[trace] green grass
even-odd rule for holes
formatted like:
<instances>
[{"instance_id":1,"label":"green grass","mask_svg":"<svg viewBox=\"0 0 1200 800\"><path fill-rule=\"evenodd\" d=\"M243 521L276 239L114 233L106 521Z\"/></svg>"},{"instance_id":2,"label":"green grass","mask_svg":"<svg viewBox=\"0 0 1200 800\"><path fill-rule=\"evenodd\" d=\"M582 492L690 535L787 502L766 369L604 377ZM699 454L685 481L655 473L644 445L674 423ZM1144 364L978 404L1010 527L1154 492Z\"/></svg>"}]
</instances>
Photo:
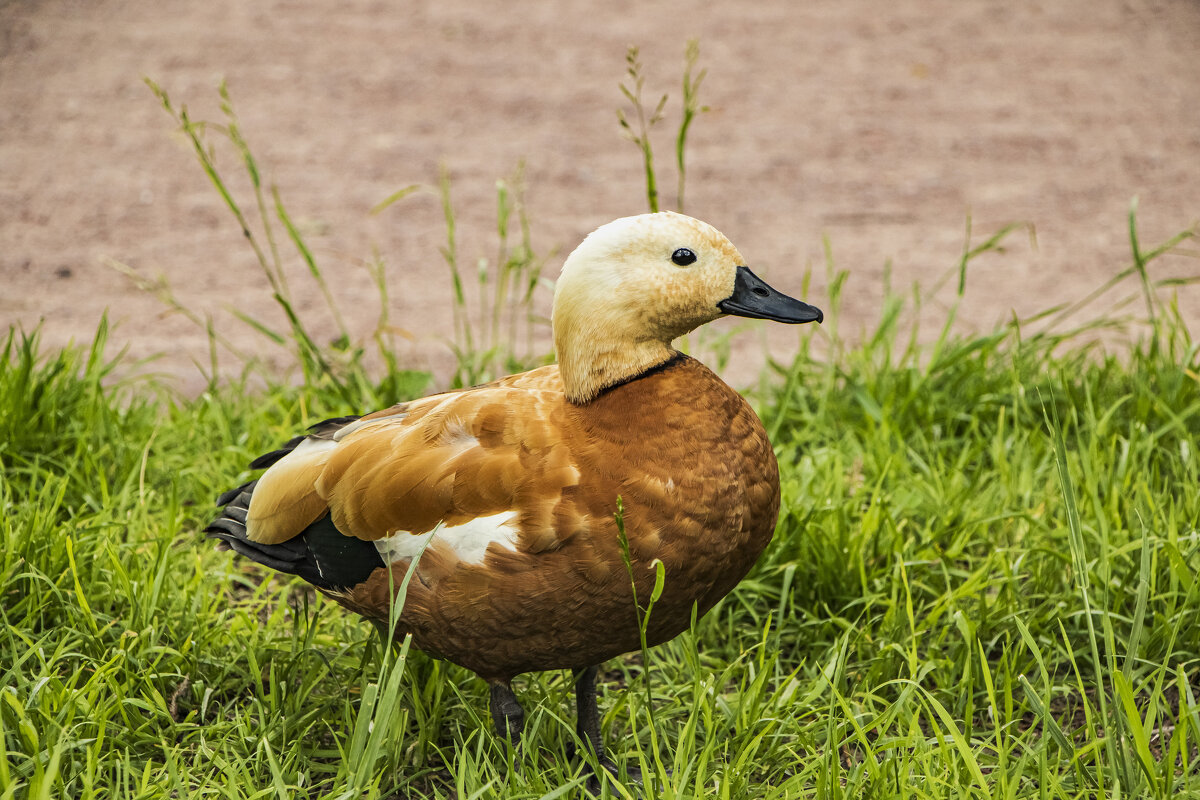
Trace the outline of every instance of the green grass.
<instances>
[{"instance_id":1,"label":"green grass","mask_svg":"<svg viewBox=\"0 0 1200 800\"><path fill-rule=\"evenodd\" d=\"M913 310L902 296L887 296L876 328L851 345L837 334L837 301L849 278L830 265L826 325L800 332L795 360L772 365L754 399L780 456L784 502L776 537L751 576L690 631L668 644L612 662L601 682L602 727L619 766L640 766L663 798L1163 798L1199 794L1200 679L1200 349L1170 299L1174 282L1154 279L1154 263L1196 230L1144 251L1130 211L1131 266L1115 270L1105 307L1138 309L1144 328L1113 316L1069 328L1075 305L979 334L956 334L952 315L930 345L904 322ZM466 671L403 648L381 648L373 630L305 587L216 550L198 533L243 464L314 421L419 395L428 376L404 371L390 356L382 265L380 325L368 338L385 367L376 371L346 331L328 348L292 310L278 241L291 240L302 276L324 281L275 192L255 181L251 203L223 193L260 256L290 329L278 332L249 317L246 324L294 354L301 380L272 375L244 360L241 377L221 383L215 332L209 389L199 397L179 397L107 354L105 325L86 349L46 352L32 335L10 332L0 351L0 798L553 798L579 795L580 767L565 758L574 738L569 674L548 672L517 680L528 713L526 745L517 753L492 735L485 686ZM498 192L499 247L485 286L495 291L471 316L465 295L455 321L460 383L538 356L515 348L539 274L516 189ZM948 273L963 293L972 257L999 248L1010 227L973 246L968 229L962 262ZM190 133L218 191L224 186L201 135L214 127L190 122L159 95ZM443 184L450 277L461 284L448 185ZM229 106L226 135L251 173L258 173ZM521 242L509 245L507 221L517 215ZM610 787L611 797L637 797L633 789Z\"/></svg>"}]
</instances>

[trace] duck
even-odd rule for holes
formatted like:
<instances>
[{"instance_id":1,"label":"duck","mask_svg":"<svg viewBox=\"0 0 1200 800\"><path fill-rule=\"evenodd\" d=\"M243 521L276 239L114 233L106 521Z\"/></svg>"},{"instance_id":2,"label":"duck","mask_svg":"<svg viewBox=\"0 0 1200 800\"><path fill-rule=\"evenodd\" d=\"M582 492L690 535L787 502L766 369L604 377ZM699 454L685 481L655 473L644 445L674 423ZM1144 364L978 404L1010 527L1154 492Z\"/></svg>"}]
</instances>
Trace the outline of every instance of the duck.
<instances>
[{"instance_id":1,"label":"duck","mask_svg":"<svg viewBox=\"0 0 1200 800\"><path fill-rule=\"evenodd\" d=\"M601 737L595 685L600 664L642 647L673 639L725 596L748 573L773 536L780 505L779 469L766 430L747 401L703 364L672 346L682 335L726 315L796 324L823 321L822 310L776 290L753 273L730 240L706 222L670 211L619 218L592 231L565 260L555 286L551 320L557 363L474 387L431 395L360 416L325 420L249 464L262 475L218 497L219 515L205 530L220 546L274 570L303 578L331 600L386 630L392 607L402 608L389 633L423 651L472 671L489 686L490 713L498 736L519 744L525 714L510 682L527 671L572 670L577 708L576 734L596 765L616 774ZM661 569L661 591L648 618L639 609L651 595Z\"/></svg>"}]
</instances>

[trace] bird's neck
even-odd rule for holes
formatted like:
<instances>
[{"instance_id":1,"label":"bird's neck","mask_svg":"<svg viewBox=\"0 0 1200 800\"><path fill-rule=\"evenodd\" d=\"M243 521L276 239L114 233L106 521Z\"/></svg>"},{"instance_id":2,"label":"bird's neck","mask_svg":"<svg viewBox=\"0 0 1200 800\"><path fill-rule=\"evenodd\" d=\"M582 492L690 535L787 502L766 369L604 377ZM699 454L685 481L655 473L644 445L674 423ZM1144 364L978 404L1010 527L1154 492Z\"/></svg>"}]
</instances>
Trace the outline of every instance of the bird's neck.
<instances>
[{"instance_id":1,"label":"bird's neck","mask_svg":"<svg viewBox=\"0 0 1200 800\"><path fill-rule=\"evenodd\" d=\"M573 337L564 341L556 335L557 357L567 399L574 404L588 403L605 389L632 379L672 359L677 354L667 342L656 340L624 341L583 337Z\"/></svg>"}]
</instances>

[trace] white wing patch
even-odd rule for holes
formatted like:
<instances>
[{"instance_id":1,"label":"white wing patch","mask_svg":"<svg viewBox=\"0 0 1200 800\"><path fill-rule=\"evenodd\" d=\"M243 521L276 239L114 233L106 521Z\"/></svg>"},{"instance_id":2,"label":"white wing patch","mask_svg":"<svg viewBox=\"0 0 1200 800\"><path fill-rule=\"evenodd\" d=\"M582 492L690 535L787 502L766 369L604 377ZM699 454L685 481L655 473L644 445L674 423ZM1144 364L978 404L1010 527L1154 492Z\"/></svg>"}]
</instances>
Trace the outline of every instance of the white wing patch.
<instances>
[{"instance_id":1,"label":"white wing patch","mask_svg":"<svg viewBox=\"0 0 1200 800\"><path fill-rule=\"evenodd\" d=\"M489 516L476 518L458 526L441 526L434 531L429 548L450 549L460 561L478 564L483 562L488 548L493 543L512 552L516 552L517 532L510 524L517 516L517 511L509 511ZM402 531L391 536L373 541L383 559L390 563L413 558L422 550L427 539L426 535L416 535Z\"/></svg>"}]
</instances>

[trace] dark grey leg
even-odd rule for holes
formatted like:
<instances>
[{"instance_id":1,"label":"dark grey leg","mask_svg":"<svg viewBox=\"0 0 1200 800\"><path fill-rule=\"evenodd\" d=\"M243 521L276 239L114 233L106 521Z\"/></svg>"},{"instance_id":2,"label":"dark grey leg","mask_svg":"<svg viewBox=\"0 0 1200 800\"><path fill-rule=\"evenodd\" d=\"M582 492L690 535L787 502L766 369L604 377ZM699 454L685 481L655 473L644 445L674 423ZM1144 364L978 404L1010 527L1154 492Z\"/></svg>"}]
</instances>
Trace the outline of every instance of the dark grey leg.
<instances>
[{"instance_id":1,"label":"dark grey leg","mask_svg":"<svg viewBox=\"0 0 1200 800\"><path fill-rule=\"evenodd\" d=\"M577 706L577 734L582 743L595 754L596 762L600 769L599 773L593 772L587 780L586 788L589 793L598 796L601 790L600 779L602 773L607 772L613 778L618 778L618 770L615 762L606 752L602 738L600 726L600 717L597 704L596 682L598 671L598 666L592 666L587 668L573 671ZM634 783L640 784L642 780L641 772L637 767L629 766L626 771L627 778Z\"/></svg>"},{"instance_id":2,"label":"dark grey leg","mask_svg":"<svg viewBox=\"0 0 1200 800\"><path fill-rule=\"evenodd\" d=\"M490 708L494 725L498 735L504 739L508 739L515 745L519 743L523 729L524 719L524 711L507 681L492 682L490 688Z\"/></svg>"},{"instance_id":3,"label":"dark grey leg","mask_svg":"<svg viewBox=\"0 0 1200 800\"><path fill-rule=\"evenodd\" d=\"M596 682L598 671L597 665L580 670L574 670L576 700L577 704L577 733L581 742L592 750L600 761L605 760L605 751L601 735L600 720L597 703Z\"/></svg>"}]
</instances>

